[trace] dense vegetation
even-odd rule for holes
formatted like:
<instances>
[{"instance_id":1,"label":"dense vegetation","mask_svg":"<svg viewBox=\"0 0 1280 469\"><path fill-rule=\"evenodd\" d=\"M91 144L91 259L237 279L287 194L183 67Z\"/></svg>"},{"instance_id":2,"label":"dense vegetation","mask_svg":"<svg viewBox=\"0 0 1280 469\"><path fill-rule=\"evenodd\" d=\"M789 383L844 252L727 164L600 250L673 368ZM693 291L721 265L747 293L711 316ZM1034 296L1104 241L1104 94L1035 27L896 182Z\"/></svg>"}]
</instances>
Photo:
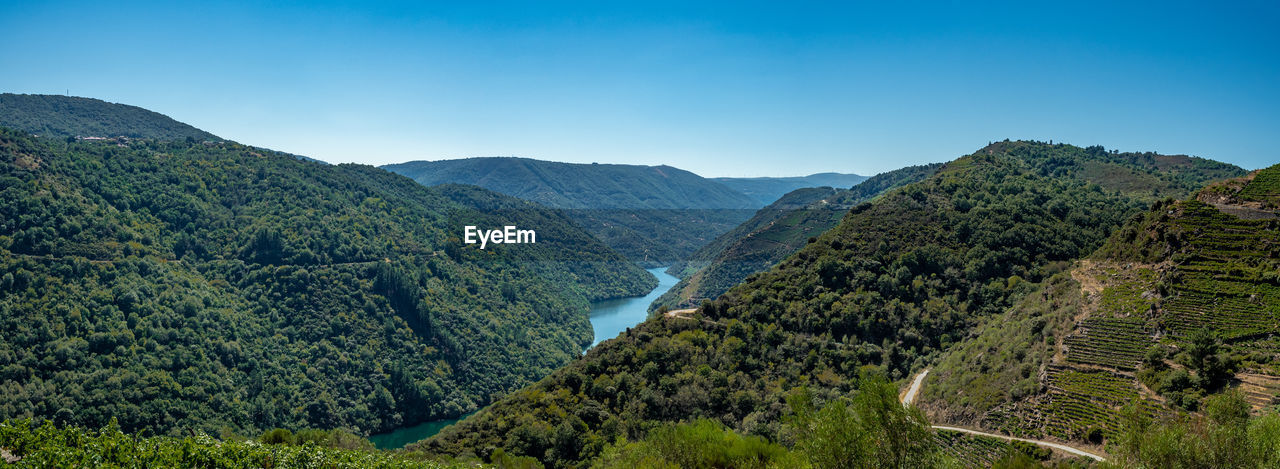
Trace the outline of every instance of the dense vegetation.
<instances>
[{"instance_id":1,"label":"dense vegetation","mask_svg":"<svg viewBox=\"0 0 1280 469\"><path fill-rule=\"evenodd\" d=\"M1255 416L1250 416L1250 405L1239 392L1232 391L1212 396L1206 399L1202 414L1168 416L1154 420L1142 413L1129 409L1122 414L1124 423L1114 443L1109 446L1115 458L1109 466L1139 469L1176 468L1265 468L1280 467L1280 414L1272 409Z\"/></svg>"},{"instance_id":2,"label":"dense vegetation","mask_svg":"<svg viewBox=\"0 0 1280 469\"><path fill-rule=\"evenodd\" d=\"M130 139L128 143L34 139L24 132L0 131L0 417L51 419L57 423L99 428L114 418L125 431L176 435L189 429L249 431L271 428L348 428L363 434L472 410L496 396L536 380L577 356L592 337L586 315L589 299L642 293L653 287L654 278L604 247L559 213L473 187L430 189L377 168L354 165L328 166L232 143ZM538 244L490 246L486 251L460 243L461 223L495 223L490 208L513 207L503 221L539 229Z\"/></svg>"},{"instance_id":3,"label":"dense vegetation","mask_svg":"<svg viewBox=\"0 0 1280 469\"><path fill-rule=\"evenodd\" d=\"M848 188L857 185L868 177L855 174L829 173L818 173L807 176L787 177L755 177L745 178L717 177L711 179L748 196L755 200L759 206L768 206L792 191L804 188L830 187L837 188Z\"/></svg>"},{"instance_id":4,"label":"dense vegetation","mask_svg":"<svg viewBox=\"0 0 1280 469\"><path fill-rule=\"evenodd\" d=\"M1033 291L1034 285L1063 270L1068 261L1095 251L1117 226L1161 196L1184 196L1211 179L1241 174L1232 166L1194 158L1107 152L1100 147L1085 148L1029 142L1000 142L948 164L931 177L852 209L842 222L769 271L756 275L685 317L655 317L613 341L607 341L539 383L507 397L420 446L423 450L453 453L501 448L509 453L533 456L553 466L570 466L592 458L618 436L637 440L662 423L701 418L714 419L739 432L780 442L788 394L797 387L807 387L818 400L828 401L853 392L858 371L869 365L898 380L967 336L968 332ZM1106 166L1116 171L1093 171Z\"/></svg>"},{"instance_id":5,"label":"dense vegetation","mask_svg":"<svg viewBox=\"0 0 1280 469\"><path fill-rule=\"evenodd\" d=\"M680 282L651 305L651 311L662 307L677 308L695 306L705 299L715 298L750 275L767 269L796 251L810 239L835 226L851 207L872 199L888 190L921 180L933 173L942 164L933 164L904 168L880 174L862 182L850 189L812 188L795 190L756 213L752 218L698 250L686 260L673 265L668 272L681 278Z\"/></svg>"},{"instance_id":6,"label":"dense vegetation","mask_svg":"<svg viewBox=\"0 0 1280 469\"><path fill-rule=\"evenodd\" d=\"M518 158L471 158L456 160L412 162L383 166L388 170L405 175L427 186L448 183L475 185L551 207L565 209L571 218L612 248L647 267L663 266L684 258L706 243L750 217L759 205L752 199L721 184L670 166L647 166L604 164L574 164Z\"/></svg>"},{"instance_id":7,"label":"dense vegetation","mask_svg":"<svg viewBox=\"0 0 1280 469\"><path fill-rule=\"evenodd\" d=\"M727 428L719 421L703 418L687 423L658 425L641 440L631 443L623 438L608 446L593 467L612 468L650 467L691 468L833 468L873 468L942 467L956 463L931 432L927 421L919 410L899 403L896 387L878 375L865 374L857 380L852 398L837 398L816 409L811 395L802 387L790 395L787 404L789 413L783 429L785 446L757 436L743 436Z\"/></svg>"},{"instance_id":8,"label":"dense vegetation","mask_svg":"<svg viewBox=\"0 0 1280 469\"><path fill-rule=\"evenodd\" d=\"M198 141L219 140L216 136L152 111L133 106L105 102L97 99L51 95L35 95L4 93L0 95L0 126L20 130L45 137L119 137L173 140L191 138Z\"/></svg>"},{"instance_id":9,"label":"dense vegetation","mask_svg":"<svg viewBox=\"0 0 1280 469\"><path fill-rule=\"evenodd\" d=\"M413 459L402 453L375 452L357 442L369 443L351 435L335 438L335 432L312 431L304 433L306 441L293 440L291 444L265 437L263 443L236 438L216 439L202 432L183 437L128 435L113 423L97 430L87 430L75 427L58 427L47 421L37 424L29 420L9 420L0 423L0 448L10 460L16 460L17 467L86 467L105 468L128 467L275 468L422 468L473 467L469 465L442 463ZM281 433L267 434L278 437Z\"/></svg>"},{"instance_id":10,"label":"dense vegetation","mask_svg":"<svg viewBox=\"0 0 1280 469\"><path fill-rule=\"evenodd\" d=\"M819 408L805 389L797 389L788 399L789 414L784 427L785 443L772 442L758 436L742 435L711 419L658 425L641 440L618 439L606 446L600 457L590 463L595 468L821 468L1012 467L1033 467L1050 460L1049 451L1029 445L944 431L932 432L919 409L898 404L896 387L875 374L863 374L852 396L827 402ZM47 421L39 425L29 420L11 420L0 423L0 456L21 466L166 467L314 467L355 468L478 467L474 456L441 459L419 453L375 451L367 440L340 430L271 430L252 440L227 433L216 438L200 432L184 437L127 435L114 422L99 430L57 426ZM487 455L493 466L501 468L537 468L543 466L534 458L512 455L499 448Z\"/></svg>"}]
</instances>

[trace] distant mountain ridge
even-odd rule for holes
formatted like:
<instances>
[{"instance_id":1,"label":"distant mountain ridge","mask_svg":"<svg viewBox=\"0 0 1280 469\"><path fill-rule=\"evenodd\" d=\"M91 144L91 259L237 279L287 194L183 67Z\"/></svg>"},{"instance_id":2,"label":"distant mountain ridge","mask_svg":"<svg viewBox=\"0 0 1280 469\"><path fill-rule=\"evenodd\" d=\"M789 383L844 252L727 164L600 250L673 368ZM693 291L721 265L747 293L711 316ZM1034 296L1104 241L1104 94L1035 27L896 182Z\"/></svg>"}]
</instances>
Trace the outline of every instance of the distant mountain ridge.
<instances>
[{"instance_id":1,"label":"distant mountain ridge","mask_svg":"<svg viewBox=\"0 0 1280 469\"><path fill-rule=\"evenodd\" d=\"M1 93L0 98L0 126L11 128L46 137L121 137L172 140L190 138L198 140L221 140L217 136L153 111L134 106L113 103L91 98L49 95Z\"/></svg>"},{"instance_id":2,"label":"distant mountain ridge","mask_svg":"<svg viewBox=\"0 0 1280 469\"><path fill-rule=\"evenodd\" d=\"M652 166L609 164L577 164L512 157L484 157L452 160L417 161L381 166L386 169L409 177L427 186L449 183L472 184L555 208L576 209L752 209L760 206L752 199L726 186L684 170L668 166Z\"/></svg>"},{"instance_id":3,"label":"distant mountain ridge","mask_svg":"<svg viewBox=\"0 0 1280 469\"><path fill-rule=\"evenodd\" d=\"M510 157L489 157L434 161L419 161L382 166L387 170L407 176L428 187L449 183L474 185L551 207L566 210L581 226L615 250L648 267L665 266L685 258L706 243L750 217L759 205L755 200L720 183L681 169L671 167L610 164L576 164Z\"/></svg>"},{"instance_id":4,"label":"distant mountain ridge","mask_svg":"<svg viewBox=\"0 0 1280 469\"><path fill-rule=\"evenodd\" d=\"M869 178L861 175L826 172L806 176L786 177L758 177L742 178L722 177L710 178L755 199L762 207L771 204L786 194L798 189L820 187L831 187L839 189L848 189Z\"/></svg>"}]
</instances>

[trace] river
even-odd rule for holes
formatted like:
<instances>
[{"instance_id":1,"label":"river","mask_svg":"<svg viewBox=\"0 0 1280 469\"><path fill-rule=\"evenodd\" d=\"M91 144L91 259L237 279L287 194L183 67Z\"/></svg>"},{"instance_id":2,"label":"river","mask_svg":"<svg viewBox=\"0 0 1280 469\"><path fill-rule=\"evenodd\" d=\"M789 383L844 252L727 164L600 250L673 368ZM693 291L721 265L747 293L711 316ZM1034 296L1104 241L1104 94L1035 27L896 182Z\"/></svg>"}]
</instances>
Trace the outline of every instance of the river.
<instances>
[{"instance_id":1,"label":"river","mask_svg":"<svg viewBox=\"0 0 1280 469\"><path fill-rule=\"evenodd\" d=\"M603 341L617 336L628 328L640 323L646 319L648 306L661 295L677 283L679 279L665 273L666 267L646 269L658 278L659 282L658 286L645 296L622 298L591 303L590 319L594 332L593 346ZM400 428L387 433L369 436L369 440L379 449L399 449L408 444L428 438L454 422L470 416L474 412L455 419L445 419L425 422L409 427Z\"/></svg>"},{"instance_id":2,"label":"river","mask_svg":"<svg viewBox=\"0 0 1280 469\"><path fill-rule=\"evenodd\" d=\"M649 305L660 296L677 283L679 279L665 273L666 267L646 269L658 278L659 285L648 294L642 297L629 297L591 303L590 319L594 332L592 347L604 340L616 337L627 329L644 321L648 314L647 310Z\"/></svg>"}]
</instances>

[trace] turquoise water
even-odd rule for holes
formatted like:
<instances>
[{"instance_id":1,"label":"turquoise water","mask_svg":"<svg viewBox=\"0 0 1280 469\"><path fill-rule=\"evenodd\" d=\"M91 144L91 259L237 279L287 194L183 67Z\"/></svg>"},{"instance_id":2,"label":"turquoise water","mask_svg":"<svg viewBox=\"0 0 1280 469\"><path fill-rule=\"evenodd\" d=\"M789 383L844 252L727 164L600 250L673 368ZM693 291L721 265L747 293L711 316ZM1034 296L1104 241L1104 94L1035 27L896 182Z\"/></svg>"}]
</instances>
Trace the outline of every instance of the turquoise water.
<instances>
[{"instance_id":1,"label":"turquoise water","mask_svg":"<svg viewBox=\"0 0 1280 469\"><path fill-rule=\"evenodd\" d=\"M473 412L454 419L446 419L424 422L414 426L400 428L387 433L373 435L368 438L378 449L399 449L409 444L425 439L437 433L445 427L474 414Z\"/></svg>"},{"instance_id":2,"label":"turquoise water","mask_svg":"<svg viewBox=\"0 0 1280 469\"><path fill-rule=\"evenodd\" d=\"M591 304L590 319L595 334L592 347L602 341L616 337L625 330L642 322L647 318L649 305L660 296L677 283L680 279L664 273L665 267L646 269L658 278L659 282L658 286L648 294L642 297L632 297L595 302Z\"/></svg>"},{"instance_id":3,"label":"turquoise water","mask_svg":"<svg viewBox=\"0 0 1280 469\"><path fill-rule=\"evenodd\" d=\"M595 333L592 347L604 340L616 337L626 329L642 322L647 318L647 308L659 296L677 283L679 279L664 273L665 268L647 269L659 279L659 285L646 296L624 298L591 303L590 320ZM447 426L473 414L473 412L454 419L447 419L425 422L414 426L400 428L387 433L369 436L369 440L379 449L397 449L432 436Z\"/></svg>"}]
</instances>

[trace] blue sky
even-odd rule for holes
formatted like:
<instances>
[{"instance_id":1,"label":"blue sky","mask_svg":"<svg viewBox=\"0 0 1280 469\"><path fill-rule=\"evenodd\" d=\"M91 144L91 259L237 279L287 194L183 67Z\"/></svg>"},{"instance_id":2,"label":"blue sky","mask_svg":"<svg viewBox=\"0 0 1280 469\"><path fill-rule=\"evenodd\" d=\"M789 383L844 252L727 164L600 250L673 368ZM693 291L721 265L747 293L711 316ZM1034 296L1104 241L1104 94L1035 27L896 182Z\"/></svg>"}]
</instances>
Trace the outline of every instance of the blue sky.
<instances>
[{"instance_id":1,"label":"blue sky","mask_svg":"<svg viewBox=\"0 0 1280 469\"><path fill-rule=\"evenodd\" d=\"M1280 10L1274 3L1159 2L1150 4L1069 2L1045 7L1016 2L970 6L949 2L904 5L782 2L307 2L208 3L198 6L127 2L5 2L0 7L0 39L6 59L0 69L0 92L75 94L145 107L236 141L338 162L381 164L411 160L510 155L562 161L667 164L708 176L796 175L824 171L870 174L912 164L949 160L1003 138L1050 140L1120 149L1199 155L1254 168L1280 162L1276 141L1280 128Z\"/></svg>"}]
</instances>

